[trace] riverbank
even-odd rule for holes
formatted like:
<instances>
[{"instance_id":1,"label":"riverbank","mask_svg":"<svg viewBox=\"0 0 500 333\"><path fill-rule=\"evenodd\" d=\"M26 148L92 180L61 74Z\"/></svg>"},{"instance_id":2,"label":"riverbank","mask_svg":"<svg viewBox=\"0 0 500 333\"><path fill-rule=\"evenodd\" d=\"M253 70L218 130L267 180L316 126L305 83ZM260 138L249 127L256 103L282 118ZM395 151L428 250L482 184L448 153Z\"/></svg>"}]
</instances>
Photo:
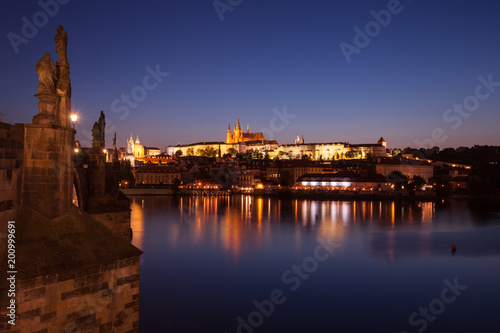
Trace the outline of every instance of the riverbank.
<instances>
[{"instance_id":1,"label":"riverbank","mask_svg":"<svg viewBox=\"0 0 500 333\"><path fill-rule=\"evenodd\" d=\"M462 194L449 196L445 197L436 195L432 192L428 193L423 192L385 191L327 191L303 191L280 189L270 190L256 190L252 192L224 192L224 196L231 195L247 195L261 197L268 197L287 198L317 200L332 200L355 201L359 200L372 201L397 201L401 200L408 201L420 201L422 202L435 201L446 199L498 199L500 202L500 196L475 196ZM183 191L175 193L172 189L166 188L128 188L120 190L127 196L221 196L211 192L204 193Z\"/></svg>"}]
</instances>

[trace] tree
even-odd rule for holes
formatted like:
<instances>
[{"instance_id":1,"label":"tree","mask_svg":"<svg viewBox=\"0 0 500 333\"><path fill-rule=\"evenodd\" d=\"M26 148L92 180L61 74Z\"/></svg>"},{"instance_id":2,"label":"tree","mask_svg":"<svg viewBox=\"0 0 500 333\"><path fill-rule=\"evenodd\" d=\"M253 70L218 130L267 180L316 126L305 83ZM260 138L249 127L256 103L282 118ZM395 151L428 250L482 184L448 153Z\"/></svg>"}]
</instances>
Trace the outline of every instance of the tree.
<instances>
[{"instance_id":1,"label":"tree","mask_svg":"<svg viewBox=\"0 0 500 333\"><path fill-rule=\"evenodd\" d=\"M227 153L231 155L233 158L236 157L237 153L238 154L237 150L233 148L229 148L228 150L227 148Z\"/></svg>"},{"instance_id":2,"label":"tree","mask_svg":"<svg viewBox=\"0 0 500 333\"><path fill-rule=\"evenodd\" d=\"M215 158L216 157L218 153L217 149L214 148L210 146L205 149L205 156L207 157L211 157Z\"/></svg>"},{"instance_id":3,"label":"tree","mask_svg":"<svg viewBox=\"0 0 500 333\"><path fill-rule=\"evenodd\" d=\"M175 154L176 157L181 157L183 155L182 150L181 151L180 149L176 151Z\"/></svg>"},{"instance_id":4,"label":"tree","mask_svg":"<svg viewBox=\"0 0 500 333\"><path fill-rule=\"evenodd\" d=\"M217 173L211 171L210 174L211 177L214 182L220 185L222 189L230 189L232 184L232 180L230 174L224 171L220 171Z\"/></svg>"},{"instance_id":5,"label":"tree","mask_svg":"<svg viewBox=\"0 0 500 333\"><path fill-rule=\"evenodd\" d=\"M438 177L434 176L430 180L434 187L436 194L437 195L443 197L450 196L452 193L453 188L450 182L446 179L442 177Z\"/></svg>"},{"instance_id":6,"label":"tree","mask_svg":"<svg viewBox=\"0 0 500 333\"><path fill-rule=\"evenodd\" d=\"M251 155L252 158L255 159L261 159L263 158L263 154L257 150L255 150Z\"/></svg>"},{"instance_id":7,"label":"tree","mask_svg":"<svg viewBox=\"0 0 500 333\"><path fill-rule=\"evenodd\" d=\"M489 180L488 179L477 174L474 174L469 177L467 184L467 188L470 192L471 194L478 195L489 195L494 194L497 190L496 186Z\"/></svg>"},{"instance_id":8,"label":"tree","mask_svg":"<svg viewBox=\"0 0 500 333\"><path fill-rule=\"evenodd\" d=\"M218 153L217 149L214 148L209 146L205 149L203 149L201 148L196 151L196 155L198 156L207 157L216 157Z\"/></svg>"},{"instance_id":9,"label":"tree","mask_svg":"<svg viewBox=\"0 0 500 333\"><path fill-rule=\"evenodd\" d=\"M398 148L396 148L392 150L392 154L395 158L396 157L402 154L402 150Z\"/></svg>"},{"instance_id":10,"label":"tree","mask_svg":"<svg viewBox=\"0 0 500 333\"><path fill-rule=\"evenodd\" d=\"M292 173L288 170L281 170L281 171L279 174L279 184L284 187L288 187L293 185L294 181Z\"/></svg>"},{"instance_id":11,"label":"tree","mask_svg":"<svg viewBox=\"0 0 500 333\"><path fill-rule=\"evenodd\" d=\"M130 185L134 185L135 183L135 178L133 172L132 173L131 162L128 160L122 160L120 164L120 181L123 181L121 180L127 181Z\"/></svg>"},{"instance_id":12,"label":"tree","mask_svg":"<svg viewBox=\"0 0 500 333\"><path fill-rule=\"evenodd\" d=\"M423 187L426 183L426 181L422 178L424 177L418 176L414 176L412 180L412 181L415 185L417 189L419 189Z\"/></svg>"},{"instance_id":13,"label":"tree","mask_svg":"<svg viewBox=\"0 0 500 333\"><path fill-rule=\"evenodd\" d=\"M359 159L361 157L361 153L359 151L355 150L351 150L346 153L346 157L350 159Z\"/></svg>"},{"instance_id":14,"label":"tree","mask_svg":"<svg viewBox=\"0 0 500 333\"><path fill-rule=\"evenodd\" d=\"M172 190L174 194L178 193L179 191L179 186L181 185L181 181L177 178L174 178L172 186Z\"/></svg>"},{"instance_id":15,"label":"tree","mask_svg":"<svg viewBox=\"0 0 500 333\"><path fill-rule=\"evenodd\" d=\"M395 190L399 190L401 189L403 185L407 183L408 177L403 174L399 171L392 171L387 177L388 180L395 185Z\"/></svg>"},{"instance_id":16,"label":"tree","mask_svg":"<svg viewBox=\"0 0 500 333\"><path fill-rule=\"evenodd\" d=\"M405 183L405 188L412 192L421 189L426 183L424 179L420 176L414 176L413 178Z\"/></svg>"},{"instance_id":17,"label":"tree","mask_svg":"<svg viewBox=\"0 0 500 333\"><path fill-rule=\"evenodd\" d=\"M194 149L191 147L187 149L186 154L188 156L193 156L194 154Z\"/></svg>"}]
</instances>

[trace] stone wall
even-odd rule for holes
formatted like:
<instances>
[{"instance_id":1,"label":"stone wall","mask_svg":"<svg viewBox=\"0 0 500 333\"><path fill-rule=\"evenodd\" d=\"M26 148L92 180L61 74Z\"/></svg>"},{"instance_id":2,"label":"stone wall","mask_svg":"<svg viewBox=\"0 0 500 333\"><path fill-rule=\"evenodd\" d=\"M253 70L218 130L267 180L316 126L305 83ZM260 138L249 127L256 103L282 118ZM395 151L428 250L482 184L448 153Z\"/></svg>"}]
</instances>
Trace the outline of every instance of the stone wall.
<instances>
[{"instance_id":1,"label":"stone wall","mask_svg":"<svg viewBox=\"0 0 500 333\"><path fill-rule=\"evenodd\" d=\"M24 124L25 141L24 150L24 162L22 199L24 204L31 207L45 216L50 219L63 215L68 213L72 200L73 153L74 137L75 131L69 127L35 125L31 124Z\"/></svg>"},{"instance_id":2,"label":"stone wall","mask_svg":"<svg viewBox=\"0 0 500 333\"><path fill-rule=\"evenodd\" d=\"M3 223L9 220L13 220L21 201L20 191L22 181L23 145L23 125L12 125L0 122L0 221L3 228Z\"/></svg>"},{"instance_id":3,"label":"stone wall","mask_svg":"<svg viewBox=\"0 0 500 333\"><path fill-rule=\"evenodd\" d=\"M106 171L105 153L93 153L93 152L89 154L89 177L88 181L89 187L89 195L96 198L103 198L105 195L106 175L105 171Z\"/></svg>"},{"instance_id":4,"label":"stone wall","mask_svg":"<svg viewBox=\"0 0 500 333\"><path fill-rule=\"evenodd\" d=\"M121 237L127 241L131 241L132 237L132 230L130 226L130 209L125 211L112 212L102 213L97 213L91 214L96 220L100 222L112 231L116 235Z\"/></svg>"},{"instance_id":5,"label":"stone wall","mask_svg":"<svg viewBox=\"0 0 500 333\"><path fill-rule=\"evenodd\" d=\"M82 269L46 275L18 281L18 303L17 314L18 318L16 326L12 326L6 322L6 317L2 308L2 318L0 322L0 331L15 332L118 332L138 332L139 318L139 257L118 260L109 264L103 264Z\"/></svg>"}]
</instances>

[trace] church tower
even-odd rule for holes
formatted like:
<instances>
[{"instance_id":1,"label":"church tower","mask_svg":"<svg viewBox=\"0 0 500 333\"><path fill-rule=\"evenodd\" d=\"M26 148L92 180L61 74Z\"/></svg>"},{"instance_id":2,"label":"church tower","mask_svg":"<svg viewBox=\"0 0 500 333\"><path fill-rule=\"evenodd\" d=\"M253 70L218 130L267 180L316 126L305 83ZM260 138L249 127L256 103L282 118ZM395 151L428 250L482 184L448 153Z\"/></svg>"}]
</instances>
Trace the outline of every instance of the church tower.
<instances>
[{"instance_id":1,"label":"church tower","mask_svg":"<svg viewBox=\"0 0 500 333\"><path fill-rule=\"evenodd\" d=\"M231 124L228 124L228 128L226 138L226 143L234 143L233 140L233 136L231 132L230 125Z\"/></svg>"},{"instance_id":2,"label":"church tower","mask_svg":"<svg viewBox=\"0 0 500 333\"><path fill-rule=\"evenodd\" d=\"M131 132L131 136L130 138L127 142L127 154L129 154L130 155L134 153L134 143L132 134Z\"/></svg>"},{"instance_id":3,"label":"church tower","mask_svg":"<svg viewBox=\"0 0 500 333\"><path fill-rule=\"evenodd\" d=\"M243 136L242 129L240 123L239 118L238 116L237 124L234 131L233 142L234 143L238 143L243 141Z\"/></svg>"}]
</instances>

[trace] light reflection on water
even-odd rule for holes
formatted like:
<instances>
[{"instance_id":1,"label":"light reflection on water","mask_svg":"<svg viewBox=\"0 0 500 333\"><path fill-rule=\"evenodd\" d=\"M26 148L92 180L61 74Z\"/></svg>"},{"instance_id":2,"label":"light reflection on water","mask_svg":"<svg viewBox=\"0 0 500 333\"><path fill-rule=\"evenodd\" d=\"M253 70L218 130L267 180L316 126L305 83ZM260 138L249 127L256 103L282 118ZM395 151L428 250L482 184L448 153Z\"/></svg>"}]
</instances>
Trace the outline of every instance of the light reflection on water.
<instances>
[{"instance_id":1,"label":"light reflection on water","mask_svg":"<svg viewBox=\"0 0 500 333\"><path fill-rule=\"evenodd\" d=\"M446 312L426 332L448 332L453 322L460 323L454 326L454 332L467 332L474 328L490 328L493 317L478 310L473 304L479 300L485 306L500 308L500 293L492 276L500 274L500 217L489 207L457 201L411 203L405 202L325 201L267 198L245 196L226 197L135 197L132 203L133 244L144 250L144 263L141 267L141 332L236 332L236 317L249 314L254 299L264 299L266 293L283 285L280 279L284 270L310 256L319 238L343 245L334 256L323 264L302 289L289 296L290 301L265 322L256 332L320 332L417 331L408 325L408 316L436 296L444 278L458 276L472 286L471 301L464 297L460 307ZM455 255L450 253L450 243L456 243L459 249ZM460 317L469 317L469 325L461 324ZM294 323L298 317L303 326Z\"/></svg>"}]
</instances>

